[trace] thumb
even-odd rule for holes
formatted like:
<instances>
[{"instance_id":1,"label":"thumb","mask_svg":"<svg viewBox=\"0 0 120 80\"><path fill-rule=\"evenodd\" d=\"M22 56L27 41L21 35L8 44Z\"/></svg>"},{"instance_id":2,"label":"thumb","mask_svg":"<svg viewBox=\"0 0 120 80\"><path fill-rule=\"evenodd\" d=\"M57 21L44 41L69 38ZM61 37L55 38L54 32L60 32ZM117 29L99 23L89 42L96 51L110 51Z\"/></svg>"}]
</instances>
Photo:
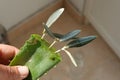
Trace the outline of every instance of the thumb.
<instances>
[{"instance_id":1,"label":"thumb","mask_svg":"<svg viewBox=\"0 0 120 80\"><path fill-rule=\"evenodd\" d=\"M25 78L26 78L29 72L28 68L25 66L9 66L1 65L0 63L0 79L3 80L21 80Z\"/></svg>"}]
</instances>

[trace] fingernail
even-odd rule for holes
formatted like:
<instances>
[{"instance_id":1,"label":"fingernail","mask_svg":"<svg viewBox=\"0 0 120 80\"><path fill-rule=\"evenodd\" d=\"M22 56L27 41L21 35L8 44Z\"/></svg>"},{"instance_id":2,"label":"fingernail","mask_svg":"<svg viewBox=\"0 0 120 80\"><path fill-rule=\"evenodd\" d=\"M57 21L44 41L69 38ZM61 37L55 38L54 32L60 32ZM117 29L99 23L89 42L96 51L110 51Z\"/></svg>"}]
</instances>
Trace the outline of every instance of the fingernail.
<instances>
[{"instance_id":1,"label":"fingernail","mask_svg":"<svg viewBox=\"0 0 120 80\"><path fill-rule=\"evenodd\" d=\"M25 78L28 76L29 71L27 67L25 66L20 66L19 65L18 70L20 74L20 77L24 79Z\"/></svg>"}]
</instances>

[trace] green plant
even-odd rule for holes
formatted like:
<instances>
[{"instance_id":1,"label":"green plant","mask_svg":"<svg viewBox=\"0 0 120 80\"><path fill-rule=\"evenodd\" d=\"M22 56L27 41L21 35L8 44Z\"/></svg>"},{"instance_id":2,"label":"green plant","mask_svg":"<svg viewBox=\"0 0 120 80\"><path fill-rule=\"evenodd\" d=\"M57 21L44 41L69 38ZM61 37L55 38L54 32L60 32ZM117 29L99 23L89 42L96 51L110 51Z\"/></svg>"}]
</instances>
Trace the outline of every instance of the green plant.
<instances>
[{"instance_id":1,"label":"green plant","mask_svg":"<svg viewBox=\"0 0 120 80\"><path fill-rule=\"evenodd\" d=\"M24 65L28 66L30 72L28 76L25 80L36 80L44 74L58 63L61 61L61 57L59 52L61 51L65 51L67 53L75 67L77 67L77 64L71 54L67 49L68 48L80 47L87 44L96 38L96 36L92 36L82 37L83 38L76 37L80 32L80 30L74 30L63 35L63 34L54 33L49 29L52 24L58 19L63 12L64 10L64 8L60 8L62 9L59 9L52 14L48 19L46 23L43 23L44 28L42 38L40 35L36 34L32 34L30 38L28 39L20 50L20 51L14 58L9 65L11 66L18 65ZM71 41L66 45L62 48L58 50L56 50L53 46L55 43L59 41L60 42L66 41L66 42L70 40L73 40ZM53 43L51 44L48 43L44 38L44 37L46 33L50 35L49 36L54 39Z\"/></svg>"}]
</instances>

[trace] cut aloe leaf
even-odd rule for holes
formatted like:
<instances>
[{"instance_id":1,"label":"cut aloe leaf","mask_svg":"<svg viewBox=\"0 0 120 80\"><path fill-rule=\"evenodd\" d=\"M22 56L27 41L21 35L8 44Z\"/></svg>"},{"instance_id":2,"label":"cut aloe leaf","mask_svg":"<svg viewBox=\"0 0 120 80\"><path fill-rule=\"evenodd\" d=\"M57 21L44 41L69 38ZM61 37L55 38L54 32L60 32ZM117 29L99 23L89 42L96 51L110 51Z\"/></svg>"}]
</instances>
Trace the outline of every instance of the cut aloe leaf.
<instances>
[{"instance_id":1,"label":"cut aloe leaf","mask_svg":"<svg viewBox=\"0 0 120 80\"><path fill-rule=\"evenodd\" d=\"M60 16L63 12L64 10L64 8L59 8L61 9L56 10L48 19L46 23L46 24L49 28Z\"/></svg>"},{"instance_id":2,"label":"cut aloe leaf","mask_svg":"<svg viewBox=\"0 0 120 80\"><path fill-rule=\"evenodd\" d=\"M27 40L23 47L20 50L20 51L14 58L9 65L11 66L18 65L24 65L28 66L30 72L27 78L23 80L36 80L41 76L47 72L47 71L53 67L58 63L61 61L61 56L58 54L54 53L55 51L55 49L54 48L50 48L49 50L49 43L42 39L41 38L39 35L35 34L34 34L29 38L31 39Z\"/></svg>"},{"instance_id":3,"label":"cut aloe leaf","mask_svg":"<svg viewBox=\"0 0 120 80\"><path fill-rule=\"evenodd\" d=\"M60 40L60 42L69 40L73 38L80 33L80 30L74 30L64 35Z\"/></svg>"},{"instance_id":4,"label":"cut aloe leaf","mask_svg":"<svg viewBox=\"0 0 120 80\"><path fill-rule=\"evenodd\" d=\"M83 37L72 41L68 43L66 47L68 48L79 47L80 47L87 44L97 38L95 37L97 36L86 36L88 37Z\"/></svg>"}]
</instances>

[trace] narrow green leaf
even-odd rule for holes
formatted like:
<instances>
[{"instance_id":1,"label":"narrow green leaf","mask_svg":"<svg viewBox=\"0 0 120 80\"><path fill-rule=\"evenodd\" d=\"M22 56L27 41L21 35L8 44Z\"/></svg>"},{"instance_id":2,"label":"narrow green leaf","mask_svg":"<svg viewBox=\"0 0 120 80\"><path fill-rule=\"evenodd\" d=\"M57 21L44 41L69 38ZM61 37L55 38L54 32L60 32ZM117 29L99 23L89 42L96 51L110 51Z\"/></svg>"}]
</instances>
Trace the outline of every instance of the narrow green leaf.
<instances>
[{"instance_id":1,"label":"narrow green leaf","mask_svg":"<svg viewBox=\"0 0 120 80\"><path fill-rule=\"evenodd\" d=\"M46 24L49 28L60 16L63 12L64 10L64 8L59 8L61 9L56 10L48 19L46 23ZM43 31L43 34L41 38L43 39L45 35L45 28Z\"/></svg>"},{"instance_id":2,"label":"narrow green leaf","mask_svg":"<svg viewBox=\"0 0 120 80\"><path fill-rule=\"evenodd\" d=\"M49 36L51 36L54 40L56 38L52 32L44 22L43 25L45 29Z\"/></svg>"},{"instance_id":3,"label":"narrow green leaf","mask_svg":"<svg viewBox=\"0 0 120 80\"><path fill-rule=\"evenodd\" d=\"M86 36L88 37L84 37L74 40L67 44L67 46L68 48L79 47L83 46L87 44L97 38L95 37L97 36Z\"/></svg>"},{"instance_id":4,"label":"narrow green leaf","mask_svg":"<svg viewBox=\"0 0 120 80\"><path fill-rule=\"evenodd\" d=\"M60 38L60 42L69 40L73 38L79 34L80 32L80 30L74 30L66 34L62 37Z\"/></svg>"},{"instance_id":5,"label":"narrow green leaf","mask_svg":"<svg viewBox=\"0 0 120 80\"><path fill-rule=\"evenodd\" d=\"M56 38L60 38L59 39L63 37L63 35L58 33L53 33Z\"/></svg>"},{"instance_id":6,"label":"narrow green leaf","mask_svg":"<svg viewBox=\"0 0 120 80\"><path fill-rule=\"evenodd\" d=\"M61 39L64 35L57 33L53 33L56 38ZM72 37L74 38L70 38L73 39L78 39L78 37Z\"/></svg>"},{"instance_id":7,"label":"narrow green leaf","mask_svg":"<svg viewBox=\"0 0 120 80\"><path fill-rule=\"evenodd\" d=\"M56 10L48 19L46 23L46 24L49 28L60 16L63 12L64 10L64 8L59 8L61 9Z\"/></svg>"}]
</instances>

